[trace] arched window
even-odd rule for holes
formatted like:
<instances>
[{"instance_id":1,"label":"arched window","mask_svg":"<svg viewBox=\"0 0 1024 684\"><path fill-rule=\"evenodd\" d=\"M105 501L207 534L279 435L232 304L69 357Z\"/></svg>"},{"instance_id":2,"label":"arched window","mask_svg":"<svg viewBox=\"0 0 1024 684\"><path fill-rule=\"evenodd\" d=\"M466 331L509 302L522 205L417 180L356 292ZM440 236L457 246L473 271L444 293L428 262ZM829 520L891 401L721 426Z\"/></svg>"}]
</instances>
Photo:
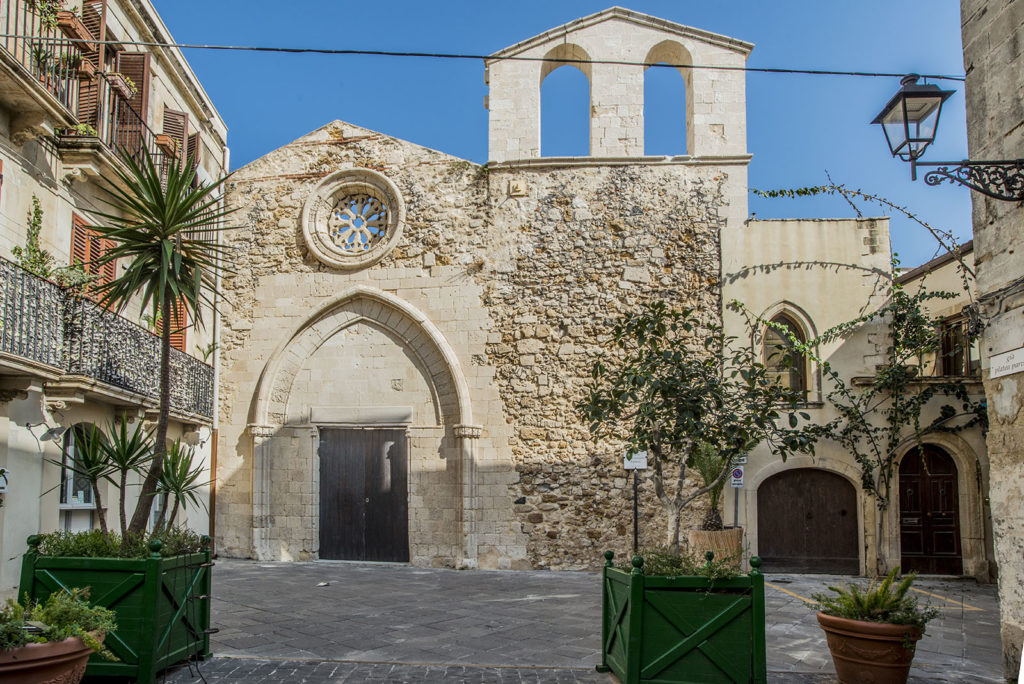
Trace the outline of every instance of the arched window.
<instances>
[{"instance_id":1,"label":"arched window","mask_svg":"<svg viewBox=\"0 0 1024 684\"><path fill-rule=\"evenodd\" d=\"M691 129L694 112L692 86L692 70L685 65L692 65L692 57L683 45L671 40L665 40L651 48L644 61L650 65L681 65L674 68L660 66L646 67L644 73L644 153L648 155L682 155L692 151L693 142Z\"/></svg>"},{"instance_id":2,"label":"arched window","mask_svg":"<svg viewBox=\"0 0 1024 684\"><path fill-rule=\"evenodd\" d=\"M583 72L573 66L566 65L558 68L545 78L541 87L541 156L588 156L590 144L590 119L589 82Z\"/></svg>"},{"instance_id":3,"label":"arched window","mask_svg":"<svg viewBox=\"0 0 1024 684\"><path fill-rule=\"evenodd\" d=\"M564 43L549 51L544 57L549 60L566 60L565 62L547 61L543 63L540 76L541 114L540 131L542 156L590 156L590 125L591 121L590 82L591 71L587 52L577 45Z\"/></svg>"},{"instance_id":4,"label":"arched window","mask_svg":"<svg viewBox=\"0 0 1024 684\"><path fill-rule=\"evenodd\" d=\"M771 319L771 324L766 327L764 338L764 360L769 376L782 385L798 392L806 399L809 387L808 379L807 358L795 348L794 341L804 344L807 340L801 327L790 317L784 314L779 314Z\"/></svg>"},{"instance_id":5,"label":"arched window","mask_svg":"<svg viewBox=\"0 0 1024 684\"><path fill-rule=\"evenodd\" d=\"M677 69L662 67L648 67L644 73L644 155L682 155L687 153L686 124L686 89L683 76Z\"/></svg>"}]
</instances>

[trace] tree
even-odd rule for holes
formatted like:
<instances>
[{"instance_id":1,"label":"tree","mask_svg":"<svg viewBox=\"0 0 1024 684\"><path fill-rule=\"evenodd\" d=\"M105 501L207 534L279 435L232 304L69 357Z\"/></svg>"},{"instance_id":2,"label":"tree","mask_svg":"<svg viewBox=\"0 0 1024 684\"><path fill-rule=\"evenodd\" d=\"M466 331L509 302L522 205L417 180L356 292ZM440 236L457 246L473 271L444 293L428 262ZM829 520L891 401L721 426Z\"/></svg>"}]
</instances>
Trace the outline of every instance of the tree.
<instances>
[{"instance_id":1,"label":"tree","mask_svg":"<svg viewBox=\"0 0 1024 684\"><path fill-rule=\"evenodd\" d=\"M200 489L210 484L209 481L200 481L203 471L202 464L193 466L194 456L194 448L182 444L180 440L176 440L169 449L166 462L158 486L158 492L167 495L169 504L172 496L174 501L170 517L166 523L167 527L173 526L179 507L185 508L190 503L197 508L202 504L196 495ZM155 529L163 529L167 512L166 504L161 511Z\"/></svg>"},{"instance_id":2,"label":"tree","mask_svg":"<svg viewBox=\"0 0 1024 684\"><path fill-rule=\"evenodd\" d=\"M648 451L655 494L668 515L667 544L672 552L678 552L680 516L685 507L726 480L732 460L762 442L784 459L791 453L813 452L813 440L800 425L796 409L803 396L773 381L751 347L733 349L734 340L725 336L720 328L701 326L692 309L674 310L661 300L644 304L639 312L625 317L613 327L605 354L594 363L586 394L577 406L595 441L607 438L620 439L628 452ZM712 445L725 459L711 482L688 491L685 484L687 467L694 465L695 451L701 443ZM668 464L679 468L671 492L665 470ZM789 416L782 422L784 410Z\"/></svg>"},{"instance_id":3,"label":"tree","mask_svg":"<svg viewBox=\"0 0 1024 684\"><path fill-rule=\"evenodd\" d=\"M202 305L216 306L213 297L217 273L223 270L222 260L227 250L215 239L223 227L213 228L232 211L222 208L217 192L227 176L208 184L195 182L196 166L190 161L163 161L158 165L146 150L139 160L123 152L121 158L126 168L116 170L119 183L104 186L105 201L115 212L97 214L107 223L91 227L114 245L97 261L100 265L119 259L128 265L120 276L98 288L104 304L120 312L140 296L142 310L169 322L174 320L175 303L181 302L190 312L190 320L202 326ZM154 454L139 495L139 500L128 527L129 532L140 533L145 529L164 463L170 407L170 386L171 324L161 328L158 416L154 437Z\"/></svg>"}]
</instances>

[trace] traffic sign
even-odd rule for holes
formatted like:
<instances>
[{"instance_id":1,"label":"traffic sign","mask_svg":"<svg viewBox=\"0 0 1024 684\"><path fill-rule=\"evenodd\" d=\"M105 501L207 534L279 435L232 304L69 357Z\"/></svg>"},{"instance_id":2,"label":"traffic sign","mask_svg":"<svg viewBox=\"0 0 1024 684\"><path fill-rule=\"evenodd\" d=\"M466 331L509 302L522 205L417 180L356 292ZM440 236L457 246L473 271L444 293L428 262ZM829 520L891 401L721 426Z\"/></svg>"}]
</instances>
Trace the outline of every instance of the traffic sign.
<instances>
[{"instance_id":1,"label":"traffic sign","mask_svg":"<svg viewBox=\"0 0 1024 684\"><path fill-rule=\"evenodd\" d=\"M731 472L731 486L734 488L742 488L744 485L744 466L738 465L733 468Z\"/></svg>"}]
</instances>

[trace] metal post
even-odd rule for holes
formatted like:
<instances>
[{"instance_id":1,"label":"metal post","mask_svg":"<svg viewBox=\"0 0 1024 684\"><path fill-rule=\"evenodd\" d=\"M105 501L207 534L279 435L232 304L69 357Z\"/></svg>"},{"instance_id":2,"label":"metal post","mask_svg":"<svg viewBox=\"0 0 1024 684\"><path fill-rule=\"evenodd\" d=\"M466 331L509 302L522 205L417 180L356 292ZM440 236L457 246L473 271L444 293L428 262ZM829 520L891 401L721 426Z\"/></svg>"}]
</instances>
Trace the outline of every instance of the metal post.
<instances>
[{"instance_id":1,"label":"metal post","mask_svg":"<svg viewBox=\"0 0 1024 684\"><path fill-rule=\"evenodd\" d=\"M638 480L637 475L638 471L634 469L633 472L633 552L635 556L638 552Z\"/></svg>"},{"instance_id":2,"label":"metal post","mask_svg":"<svg viewBox=\"0 0 1024 684\"><path fill-rule=\"evenodd\" d=\"M739 527L738 522L738 510L739 494L740 488L734 488L734 527L737 528Z\"/></svg>"}]
</instances>

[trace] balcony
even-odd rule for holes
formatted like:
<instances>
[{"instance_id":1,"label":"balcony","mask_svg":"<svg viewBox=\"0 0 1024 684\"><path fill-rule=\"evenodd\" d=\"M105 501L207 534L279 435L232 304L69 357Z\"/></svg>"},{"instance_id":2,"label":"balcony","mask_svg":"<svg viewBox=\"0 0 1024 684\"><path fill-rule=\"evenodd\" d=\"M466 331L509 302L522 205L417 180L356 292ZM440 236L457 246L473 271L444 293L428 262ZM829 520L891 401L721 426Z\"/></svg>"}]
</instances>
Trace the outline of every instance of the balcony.
<instances>
[{"instance_id":1,"label":"balcony","mask_svg":"<svg viewBox=\"0 0 1024 684\"><path fill-rule=\"evenodd\" d=\"M144 149L159 167L170 163L173 158L167 155L157 143L157 136L124 95L105 78L101 77L98 82L99 106L96 112L95 124L86 122L91 129L86 131L69 127L57 130L57 144L65 170L79 170L87 176L102 177L113 180L117 177L112 173L114 166L120 164L119 158L123 153L141 162Z\"/></svg>"},{"instance_id":2,"label":"balcony","mask_svg":"<svg viewBox=\"0 0 1024 684\"><path fill-rule=\"evenodd\" d=\"M71 295L50 281L32 275L10 261L0 258L0 374L41 378L47 399L80 402L88 398L116 405L153 409L157 405L160 347L160 339L156 335L85 298ZM185 422L208 423L214 414L214 371L212 367L176 349L171 350L171 415Z\"/></svg>"},{"instance_id":3,"label":"balcony","mask_svg":"<svg viewBox=\"0 0 1024 684\"><path fill-rule=\"evenodd\" d=\"M85 59L80 43L71 43L58 29L45 26L36 13L30 10L25 0L0 0L0 20L4 36L0 40L0 104L12 112L11 136L17 142L52 133L55 128L74 125L78 106L80 66Z\"/></svg>"}]
</instances>

